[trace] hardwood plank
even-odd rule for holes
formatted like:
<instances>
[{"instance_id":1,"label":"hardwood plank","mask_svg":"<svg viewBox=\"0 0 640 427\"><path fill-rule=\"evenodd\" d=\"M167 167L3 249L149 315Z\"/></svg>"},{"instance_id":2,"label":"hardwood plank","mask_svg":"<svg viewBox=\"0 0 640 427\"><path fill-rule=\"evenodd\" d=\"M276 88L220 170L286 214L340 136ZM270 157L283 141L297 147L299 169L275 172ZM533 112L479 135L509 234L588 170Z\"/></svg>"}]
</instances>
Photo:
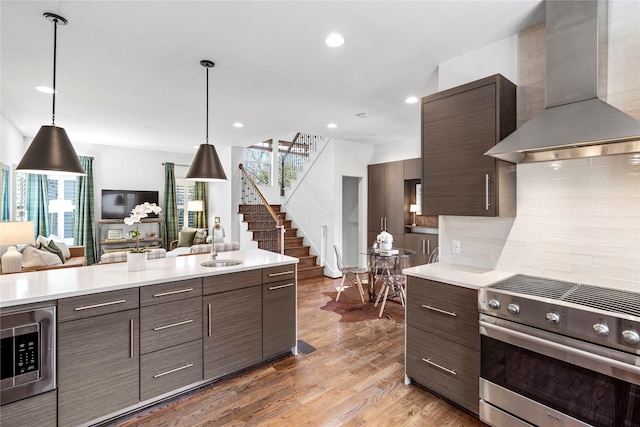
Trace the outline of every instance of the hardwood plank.
<instances>
[{"instance_id":1,"label":"hardwood plank","mask_svg":"<svg viewBox=\"0 0 640 427\"><path fill-rule=\"evenodd\" d=\"M298 337L318 349L314 353L281 358L219 381L210 388L184 397L169 404L116 423L120 427L274 426L293 425L330 426L481 426L480 422L474 417L416 385L404 386L404 325L386 318L356 322L340 322L340 314L320 309L330 299L323 292L331 291L340 281L327 278L298 280Z\"/></svg>"}]
</instances>

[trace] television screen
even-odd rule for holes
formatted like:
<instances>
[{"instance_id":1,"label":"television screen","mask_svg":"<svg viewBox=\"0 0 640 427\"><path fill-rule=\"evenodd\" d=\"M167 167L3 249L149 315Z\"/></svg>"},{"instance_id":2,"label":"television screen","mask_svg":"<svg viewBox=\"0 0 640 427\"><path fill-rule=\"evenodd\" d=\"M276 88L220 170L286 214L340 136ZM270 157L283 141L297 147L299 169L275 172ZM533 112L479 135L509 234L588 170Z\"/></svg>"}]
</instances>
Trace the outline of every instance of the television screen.
<instances>
[{"instance_id":1,"label":"television screen","mask_svg":"<svg viewBox=\"0 0 640 427\"><path fill-rule=\"evenodd\" d=\"M113 190L102 190L101 209L101 213L102 219L125 219L136 205L146 202L159 204L159 191ZM157 214L149 214L149 218L158 218Z\"/></svg>"}]
</instances>

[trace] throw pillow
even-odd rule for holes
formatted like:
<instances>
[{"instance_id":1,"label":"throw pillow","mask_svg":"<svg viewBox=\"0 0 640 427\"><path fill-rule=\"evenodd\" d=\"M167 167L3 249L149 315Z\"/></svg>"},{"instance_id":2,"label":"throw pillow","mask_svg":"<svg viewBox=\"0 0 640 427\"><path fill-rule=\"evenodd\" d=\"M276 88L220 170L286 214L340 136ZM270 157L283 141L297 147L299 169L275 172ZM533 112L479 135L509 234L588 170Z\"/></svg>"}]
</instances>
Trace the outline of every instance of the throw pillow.
<instances>
[{"instance_id":1,"label":"throw pillow","mask_svg":"<svg viewBox=\"0 0 640 427\"><path fill-rule=\"evenodd\" d=\"M65 260L64 256L61 250L56 244L52 239L47 246L43 246L42 249L55 254L60 258L60 259L63 264L64 264Z\"/></svg>"},{"instance_id":2,"label":"throw pillow","mask_svg":"<svg viewBox=\"0 0 640 427\"><path fill-rule=\"evenodd\" d=\"M23 252L23 267L51 266L56 265L61 265L62 263L57 255L50 253L46 251L42 251L28 245Z\"/></svg>"},{"instance_id":3,"label":"throw pillow","mask_svg":"<svg viewBox=\"0 0 640 427\"><path fill-rule=\"evenodd\" d=\"M71 254L69 248L66 243L65 243L61 241L55 241L55 245L61 250L63 257L64 255L65 260L70 258Z\"/></svg>"},{"instance_id":4,"label":"throw pillow","mask_svg":"<svg viewBox=\"0 0 640 427\"><path fill-rule=\"evenodd\" d=\"M178 247L190 247L193 243L194 238L196 233L195 229L194 231L180 231L179 236Z\"/></svg>"},{"instance_id":5,"label":"throw pillow","mask_svg":"<svg viewBox=\"0 0 640 427\"><path fill-rule=\"evenodd\" d=\"M35 247L39 249L43 246L47 246L49 242L49 239L41 235L38 235L36 239Z\"/></svg>"},{"instance_id":6,"label":"throw pillow","mask_svg":"<svg viewBox=\"0 0 640 427\"><path fill-rule=\"evenodd\" d=\"M197 245L206 243L207 234L207 230L205 229L197 229L195 236L194 235L193 245Z\"/></svg>"}]
</instances>

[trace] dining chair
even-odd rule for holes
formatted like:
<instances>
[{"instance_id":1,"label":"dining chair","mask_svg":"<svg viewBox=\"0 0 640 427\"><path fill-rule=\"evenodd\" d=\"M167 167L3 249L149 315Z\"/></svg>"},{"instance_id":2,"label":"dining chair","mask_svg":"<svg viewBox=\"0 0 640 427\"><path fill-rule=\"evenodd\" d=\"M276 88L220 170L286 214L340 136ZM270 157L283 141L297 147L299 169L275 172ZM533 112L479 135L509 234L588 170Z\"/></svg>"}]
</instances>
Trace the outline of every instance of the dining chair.
<instances>
[{"instance_id":1,"label":"dining chair","mask_svg":"<svg viewBox=\"0 0 640 427\"><path fill-rule=\"evenodd\" d=\"M402 274L402 270L411 266L410 259L408 255L402 255L395 257L396 264L392 274L380 274L375 276L376 282L380 281L381 285L374 306L377 307L381 299L382 303L378 318L382 317L387 299L398 297L403 307L405 307L406 295L406 276Z\"/></svg>"},{"instance_id":2,"label":"dining chair","mask_svg":"<svg viewBox=\"0 0 640 427\"><path fill-rule=\"evenodd\" d=\"M336 301L338 301L342 291L345 289L345 280L348 280L352 283L357 285L359 290L362 302L364 303L364 292L360 278L360 274L365 274L369 272L366 268L355 266L345 266L342 259L338 246L334 245L334 250L335 252L337 265L339 270L342 274L342 278L340 286L336 297Z\"/></svg>"}]
</instances>

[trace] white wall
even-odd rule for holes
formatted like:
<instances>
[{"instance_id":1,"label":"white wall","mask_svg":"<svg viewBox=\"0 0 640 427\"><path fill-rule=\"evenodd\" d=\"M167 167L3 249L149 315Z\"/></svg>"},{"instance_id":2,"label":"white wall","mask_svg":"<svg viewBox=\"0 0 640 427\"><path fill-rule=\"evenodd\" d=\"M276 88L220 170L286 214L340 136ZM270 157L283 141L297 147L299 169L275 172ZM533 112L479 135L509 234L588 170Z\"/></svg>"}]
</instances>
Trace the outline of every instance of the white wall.
<instances>
[{"instance_id":1,"label":"white wall","mask_svg":"<svg viewBox=\"0 0 640 427\"><path fill-rule=\"evenodd\" d=\"M7 165L16 166L24 154L25 146L24 137L14 125L2 114L0 117L0 161Z\"/></svg>"}]
</instances>

